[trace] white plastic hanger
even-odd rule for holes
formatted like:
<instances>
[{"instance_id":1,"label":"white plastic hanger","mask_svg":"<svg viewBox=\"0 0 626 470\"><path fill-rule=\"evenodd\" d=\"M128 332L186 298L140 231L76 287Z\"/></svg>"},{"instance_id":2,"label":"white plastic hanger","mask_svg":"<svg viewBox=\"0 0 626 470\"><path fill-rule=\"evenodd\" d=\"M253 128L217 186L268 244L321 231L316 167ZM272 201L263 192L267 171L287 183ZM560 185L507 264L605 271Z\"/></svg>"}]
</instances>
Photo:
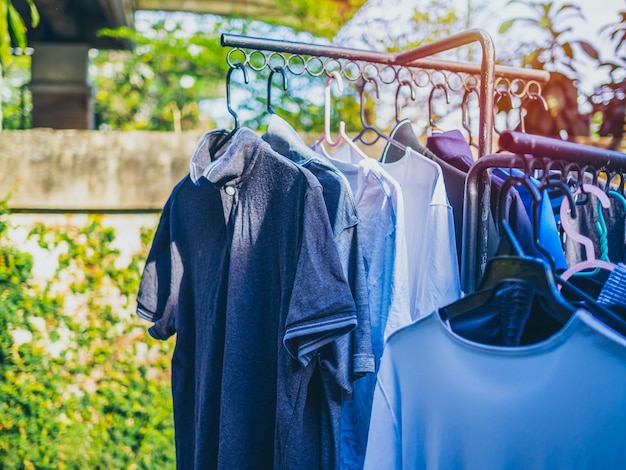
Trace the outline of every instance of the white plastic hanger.
<instances>
[{"instance_id":1,"label":"white plastic hanger","mask_svg":"<svg viewBox=\"0 0 626 470\"><path fill-rule=\"evenodd\" d=\"M574 240L582 244L585 248L586 260L580 262L572 266L561 274L562 280L567 280L574 274L589 269L599 268L611 271L615 268L615 264L605 261L596 258L594 245L591 239L579 233L570 223L569 215L570 205L567 198L563 198L560 208L560 217L563 228L567 235ZM577 189L574 195L580 194L583 192L595 195L601 203L603 208L607 209L611 207L610 200L603 190L593 185L584 183L581 188Z\"/></svg>"},{"instance_id":2,"label":"white plastic hanger","mask_svg":"<svg viewBox=\"0 0 626 470\"><path fill-rule=\"evenodd\" d=\"M336 80L339 92L343 92L343 82L341 76L337 71L332 71L326 81L325 88L324 119L324 136L315 142L315 149L323 149L323 144L325 143L334 148L343 143L347 145L362 158L369 158L347 134L346 134L344 121L340 121L338 137L336 141L332 140L330 129L331 97L330 86L333 80Z\"/></svg>"}]
</instances>

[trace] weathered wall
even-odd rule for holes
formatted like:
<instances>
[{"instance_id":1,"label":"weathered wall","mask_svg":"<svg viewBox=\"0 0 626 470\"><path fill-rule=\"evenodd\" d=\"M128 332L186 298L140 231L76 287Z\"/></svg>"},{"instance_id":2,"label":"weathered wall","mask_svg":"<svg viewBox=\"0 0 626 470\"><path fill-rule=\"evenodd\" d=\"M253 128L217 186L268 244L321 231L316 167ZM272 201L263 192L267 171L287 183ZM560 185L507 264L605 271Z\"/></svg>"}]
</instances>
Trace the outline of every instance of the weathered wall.
<instances>
[{"instance_id":1,"label":"weathered wall","mask_svg":"<svg viewBox=\"0 0 626 470\"><path fill-rule=\"evenodd\" d=\"M11 193L9 204L13 209L44 210L153 210L162 208L174 185L188 172L188 163L202 132L189 132L178 134L167 132L138 132L34 129L21 131L4 131L0 133L0 199Z\"/></svg>"}]
</instances>

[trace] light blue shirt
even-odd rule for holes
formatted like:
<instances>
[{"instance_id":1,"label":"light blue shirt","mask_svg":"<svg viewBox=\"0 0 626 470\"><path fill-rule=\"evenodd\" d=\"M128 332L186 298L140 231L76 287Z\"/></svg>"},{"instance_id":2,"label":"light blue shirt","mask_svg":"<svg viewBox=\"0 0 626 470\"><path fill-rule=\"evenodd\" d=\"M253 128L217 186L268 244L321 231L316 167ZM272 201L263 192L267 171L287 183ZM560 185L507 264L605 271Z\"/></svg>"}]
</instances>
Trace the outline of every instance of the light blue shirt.
<instances>
[{"instance_id":1,"label":"light blue shirt","mask_svg":"<svg viewBox=\"0 0 626 470\"><path fill-rule=\"evenodd\" d=\"M372 159L364 159L354 154L349 147L344 146L328 160L346 176L355 197L359 214L362 245L366 268L366 276L369 298L372 345L377 369L386 338L397 329L411 323L407 256L404 223L405 212L402 192L398 183L384 171L379 163ZM365 452L376 376L370 375L355 381L353 398L345 402L342 411L340 446L340 469L362 469Z\"/></svg>"},{"instance_id":2,"label":"light blue shirt","mask_svg":"<svg viewBox=\"0 0 626 470\"><path fill-rule=\"evenodd\" d=\"M451 331L436 312L395 333L389 339L382 359L375 393L365 465L365 469L499 470L504 469L623 469L626 461L626 340L587 312L578 310L563 328L546 340L532 345L517 347L489 346L468 341Z\"/></svg>"}]
</instances>

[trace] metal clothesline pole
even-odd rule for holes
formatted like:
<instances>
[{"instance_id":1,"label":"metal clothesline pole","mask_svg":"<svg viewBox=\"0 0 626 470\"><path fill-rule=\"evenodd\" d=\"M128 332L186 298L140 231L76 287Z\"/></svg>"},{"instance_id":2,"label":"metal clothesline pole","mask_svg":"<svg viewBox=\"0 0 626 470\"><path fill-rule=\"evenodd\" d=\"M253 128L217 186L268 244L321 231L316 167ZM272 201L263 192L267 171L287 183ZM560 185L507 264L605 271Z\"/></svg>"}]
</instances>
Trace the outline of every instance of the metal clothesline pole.
<instances>
[{"instance_id":1,"label":"metal clothesline pole","mask_svg":"<svg viewBox=\"0 0 626 470\"><path fill-rule=\"evenodd\" d=\"M406 65L419 68L435 70L450 71L475 75L480 74L480 65L467 62L438 59L423 58L415 60L406 64ZM496 78L516 79L526 81L534 81L541 85L547 83L550 76L549 72L543 70L513 67L496 64L494 69Z\"/></svg>"},{"instance_id":2,"label":"metal clothesline pole","mask_svg":"<svg viewBox=\"0 0 626 470\"><path fill-rule=\"evenodd\" d=\"M499 148L503 150L518 154L530 154L540 157L544 157L556 160L561 160L565 159L570 162L585 165L602 166L609 170L620 170L626 168L626 154L613 150L590 146L548 137L535 135L516 131L504 131L499 138Z\"/></svg>"},{"instance_id":3,"label":"metal clothesline pole","mask_svg":"<svg viewBox=\"0 0 626 470\"><path fill-rule=\"evenodd\" d=\"M291 41L262 38L229 34L222 34L221 39L221 45L225 47L230 47L243 48L275 52L281 52L302 55L340 59L354 60L391 65L396 65L396 58L395 54L332 46L308 43L302 43Z\"/></svg>"},{"instance_id":4,"label":"metal clothesline pole","mask_svg":"<svg viewBox=\"0 0 626 470\"><path fill-rule=\"evenodd\" d=\"M453 35L441 40L423 45L408 51L397 54L397 61L401 64L406 64L418 59L430 56L474 42L480 42L482 53L480 72L479 115L480 128L479 130L478 149L479 156L491 153L494 121L494 115L493 111L494 103L495 77L495 47L492 39L486 30L479 29L472 29Z\"/></svg>"}]
</instances>

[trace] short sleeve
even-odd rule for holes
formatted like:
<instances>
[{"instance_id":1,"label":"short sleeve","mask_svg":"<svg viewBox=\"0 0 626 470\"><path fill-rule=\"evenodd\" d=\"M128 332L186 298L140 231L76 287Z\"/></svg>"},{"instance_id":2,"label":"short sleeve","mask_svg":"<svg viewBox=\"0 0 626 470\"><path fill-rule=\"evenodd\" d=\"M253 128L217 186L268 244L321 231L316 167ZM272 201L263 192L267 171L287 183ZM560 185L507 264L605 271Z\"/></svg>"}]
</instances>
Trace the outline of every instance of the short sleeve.
<instances>
[{"instance_id":1,"label":"short sleeve","mask_svg":"<svg viewBox=\"0 0 626 470\"><path fill-rule=\"evenodd\" d=\"M141 318L156 323L149 328L150 335L157 339L165 340L175 333L174 325L174 313L176 306L178 289L173 282L177 276L173 276L176 269L174 265L179 259L171 239L171 217L172 197L170 197L163 209L146 261L140 282L137 298L137 307L136 312Z\"/></svg>"},{"instance_id":2,"label":"short sleeve","mask_svg":"<svg viewBox=\"0 0 626 470\"><path fill-rule=\"evenodd\" d=\"M291 356L306 366L318 350L323 346L352 331L357 324L356 309L349 285L344 275L319 186L307 191L304 203L301 240L297 255L295 276L285 326L284 345Z\"/></svg>"}]
</instances>

